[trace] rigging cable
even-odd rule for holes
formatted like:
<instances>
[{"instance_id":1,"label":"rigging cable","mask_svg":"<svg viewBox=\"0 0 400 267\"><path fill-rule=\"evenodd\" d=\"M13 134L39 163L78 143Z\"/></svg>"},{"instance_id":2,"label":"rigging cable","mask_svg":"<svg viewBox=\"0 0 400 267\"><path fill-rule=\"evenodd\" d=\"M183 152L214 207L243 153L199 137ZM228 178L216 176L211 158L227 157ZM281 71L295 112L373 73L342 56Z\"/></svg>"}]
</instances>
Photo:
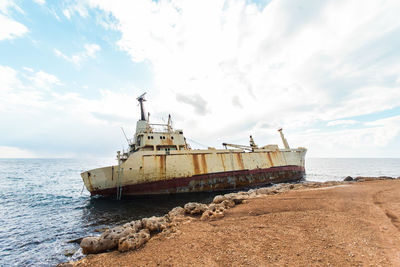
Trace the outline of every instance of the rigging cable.
<instances>
[{"instance_id":1,"label":"rigging cable","mask_svg":"<svg viewBox=\"0 0 400 267\"><path fill-rule=\"evenodd\" d=\"M196 141L186 137L187 141L188 139L189 141L201 146L205 148L208 148L209 146L204 145Z\"/></svg>"}]
</instances>

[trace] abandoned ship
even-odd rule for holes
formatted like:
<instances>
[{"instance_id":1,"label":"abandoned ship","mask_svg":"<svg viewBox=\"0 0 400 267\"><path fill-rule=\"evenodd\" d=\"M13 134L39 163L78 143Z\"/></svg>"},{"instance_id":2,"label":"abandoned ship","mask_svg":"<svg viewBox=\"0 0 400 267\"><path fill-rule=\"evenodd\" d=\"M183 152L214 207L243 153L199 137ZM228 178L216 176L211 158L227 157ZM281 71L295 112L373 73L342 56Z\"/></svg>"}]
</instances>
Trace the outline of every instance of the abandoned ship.
<instances>
[{"instance_id":1,"label":"abandoned ship","mask_svg":"<svg viewBox=\"0 0 400 267\"><path fill-rule=\"evenodd\" d=\"M305 171L305 156L307 149L302 147L296 148L290 148L280 128L279 132L284 146L282 150L275 144L258 147L250 135L250 146L223 143L224 149L216 149L211 147L203 150L191 149L184 136L182 130L174 130L171 125L171 119L169 115L167 124L153 124L149 122L149 116L145 115L143 103L145 99L144 94L137 98L140 104L141 116L136 125L136 131L133 140L127 139L129 143L128 152L117 152L117 165L89 170L81 174L85 185L91 195L115 196L119 198L126 195L166 194L224 190L233 189L284 182L297 181L303 178Z\"/></svg>"}]
</instances>

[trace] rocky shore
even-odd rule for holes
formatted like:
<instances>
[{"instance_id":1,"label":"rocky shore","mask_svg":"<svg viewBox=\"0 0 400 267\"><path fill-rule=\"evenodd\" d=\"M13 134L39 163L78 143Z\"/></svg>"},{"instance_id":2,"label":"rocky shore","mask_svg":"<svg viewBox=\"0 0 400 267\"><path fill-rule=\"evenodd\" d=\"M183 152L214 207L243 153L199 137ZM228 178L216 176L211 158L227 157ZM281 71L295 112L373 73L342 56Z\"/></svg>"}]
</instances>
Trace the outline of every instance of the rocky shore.
<instances>
[{"instance_id":1,"label":"rocky shore","mask_svg":"<svg viewBox=\"0 0 400 267\"><path fill-rule=\"evenodd\" d=\"M305 234L314 234L326 230L325 225L316 223L330 216L332 212L342 214L353 210L354 205L360 205L364 200L364 205L369 208L372 217L380 210L371 210L369 206L370 202L362 198L372 199L373 207L379 207L379 201L374 201L370 195L383 187L400 192L400 182L389 177L370 178L366 177L347 178L342 182L335 181L322 183L316 182L306 182L295 184L283 184L216 196L210 204L196 203L188 203L182 207L176 207L163 217L152 217L134 221L105 231L98 237L86 237L80 243L84 254L93 254L79 261L60 264L59 266L105 266L118 260L120 266L144 265L215 265L275 265L306 265L313 264L324 266L331 264L336 265L344 259L341 253L324 261L324 256L312 257L315 253L324 253L320 246L310 254L303 251L290 262L280 257L295 253L285 249L300 240L306 241ZM186 260L194 255L191 246L201 246L204 237L209 244L220 243L221 238L229 243L237 241L241 246L227 247L223 244L214 251L215 255L209 255L208 250L203 248L194 253L198 255L198 260ZM285 236L292 231L298 218L305 218L303 213L307 214L307 220L314 220L293 232L289 237ZM201 232L211 226L217 228L224 226L219 230L226 235L213 235L205 236ZM326 232L323 239L313 240L323 246L338 248L338 244L326 241L331 238ZM385 210L386 219L390 220L392 226L398 224L396 212ZM348 226L331 225L333 232L349 231ZM229 251L236 255L240 255L238 259L221 260ZM392 263L389 258L383 257L373 263L381 264ZM365 263L351 256L345 263L353 263L360 264ZM226 229L241 228L246 235L232 231L226 233ZM354 242L353 237L358 236L359 232L348 233L349 242ZM283 247L274 253L270 251L278 242ZM359 210L358 219L366 220L363 210ZM138 254L152 255L158 255L147 260ZM181 252L180 258L172 252L171 248ZM272 228L278 233L284 231L283 235L271 234ZM254 229L269 229L263 234L261 230L248 231ZM179 250L179 246L184 247L187 254ZM260 246L268 249L257 252ZM347 209L344 200L349 201ZM339 211L333 208L339 205ZM300 216L293 217L292 212ZM395 260L400 260L397 254ZM343 223L350 222L343 219ZM171 245L178 245L175 249ZM245 251L252 248L252 252ZM301 259L308 259L304 263ZM367 258L367 263L372 260ZM254 221L252 217L259 219ZM306 233L300 232L306 229ZM290 202L289 207L285 206ZM249 257L254 259L249 261Z\"/></svg>"}]
</instances>

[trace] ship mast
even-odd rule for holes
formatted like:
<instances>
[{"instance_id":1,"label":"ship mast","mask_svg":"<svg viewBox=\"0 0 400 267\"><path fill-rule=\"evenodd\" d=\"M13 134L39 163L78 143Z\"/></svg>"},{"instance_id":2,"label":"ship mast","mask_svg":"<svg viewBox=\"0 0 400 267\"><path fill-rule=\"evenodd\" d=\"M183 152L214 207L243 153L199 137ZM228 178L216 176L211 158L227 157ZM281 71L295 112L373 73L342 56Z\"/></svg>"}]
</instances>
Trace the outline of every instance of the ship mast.
<instances>
[{"instance_id":1,"label":"ship mast","mask_svg":"<svg viewBox=\"0 0 400 267\"><path fill-rule=\"evenodd\" d=\"M145 121L146 119L144 108L143 102L146 101L144 97L146 93L144 93L136 99L139 101L141 112L141 119L139 120Z\"/></svg>"},{"instance_id":2,"label":"ship mast","mask_svg":"<svg viewBox=\"0 0 400 267\"><path fill-rule=\"evenodd\" d=\"M283 131L282 133L282 128L279 128L278 131L280 134L282 141L284 145L285 149L290 149L289 145L285 137L284 136Z\"/></svg>"}]
</instances>

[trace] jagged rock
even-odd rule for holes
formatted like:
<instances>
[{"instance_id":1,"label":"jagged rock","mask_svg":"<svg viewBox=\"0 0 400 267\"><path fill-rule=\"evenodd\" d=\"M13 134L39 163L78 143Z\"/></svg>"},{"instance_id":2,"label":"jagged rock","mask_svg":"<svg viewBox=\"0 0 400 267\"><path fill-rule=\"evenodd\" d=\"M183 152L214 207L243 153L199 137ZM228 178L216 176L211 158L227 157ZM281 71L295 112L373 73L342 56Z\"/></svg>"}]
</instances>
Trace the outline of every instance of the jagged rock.
<instances>
[{"instance_id":1,"label":"jagged rock","mask_svg":"<svg viewBox=\"0 0 400 267\"><path fill-rule=\"evenodd\" d=\"M108 227L103 227L105 228L98 228L93 231L97 232L103 232L109 229Z\"/></svg>"},{"instance_id":2,"label":"jagged rock","mask_svg":"<svg viewBox=\"0 0 400 267\"><path fill-rule=\"evenodd\" d=\"M179 206L172 209L172 210L168 212L168 214L169 218L173 218L179 216L183 216L185 213L185 209Z\"/></svg>"},{"instance_id":3,"label":"jagged rock","mask_svg":"<svg viewBox=\"0 0 400 267\"><path fill-rule=\"evenodd\" d=\"M346 176L348 177L344 178L344 181L353 181L354 179L350 176Z\"/></svg>"},{"instance_id":4,"label":"jagged rock","mask_svg":"<svg viewBox=\"0 0 400 267\"><path fill-rule=\"evenodd\" d=\"M219 219L223 217L224 217L224 212L219 211L215 211L210 217L210 219Z\"/></svg>"},{"instance_id":5,"label":"jagged rock","mask_svg":"<svg viewBox=\"0 0 400 267\"><path fill-rule=\"evenodd\" d=\"M60 263L55 267L72 267L75 265L73 263L69 262L63 262L65 263Z\"/></svg>"},{"instance_id":6,"label":"jagged rock","mask_svg":"<svg viewBox=\"0 0 400 267\"><path fill-rule=\"evenodd\" d=\"M226 208L231 208L235 206L235 204L234 200L230 199L228 199L224 200L221 204Z\"/></svg>"},{"instance_id":7,"label":"jagged rock","mask_svg":"<svg viewBox=\"0 0 400 267\"><path fill-rule=\"evenodd\" d=\"M141 246L147 242L150 238L150 233L148 229L142 229L137 233L131 234L127 236L120 239L118 243L118 251L123 252L124 252L140 248Z\"/></svg>"},{"instance_id":8,"label":"jagged rock","mask_svg":"<svg viewBox=\"0 0 400 267\"><path fill-rule=\"evenodd\" d=\"M136 229L134 228L118 226L111 229L105 231L100 237L100 241L105 240L113 240L114 243L117 244L119 239L128 235L132 233L132 232L136 232Z\"/></svg>"},{"instance_id":9,"label":"jagged rock","mask_svg":"<svg viewBox=\"0 0 400 267\"><path fill-rule=\"evenodd\" d=\"M235 194L238 195L242 195L247 196L251 193L249 191L251 190L247 191L240 191Z\"/></svg>"},{"instance_id":10,"label":"jagged rock","mask_svg":"<svg viewBox=\"0 0 400 267\"><path fill-rule=\"evenodd\" d=\"M83 253L86 254L93 254L98 253L102 251L99 246L99 237L87 237L83 238L80 244Z\"/></svg>"},{"instance_id":11,"label":"jagged rock","mask_svg":"<svg viewBox=\"0 0 400 267\"><path fill-rule=\"evenodd\" d=\"M257 196L257 192L255 191L249 194L249 198L256 198Z\"/></svg>"},{"instance_id":12,"label":"jagged rock","mask_svg":"<svg viewBox=\"0 0 400 267\"><path fill-rule=\"evenodd\" d=\"M214 204L216 203L212 203L208 205L208 210L212 211L216 211L214 210L220 205Z\"/></svg>"},{"instance_id":13,"label":"jagged rock","mask_svg":"<svg viewBox=\"0 0 400 267\"><path fill-rule=\"evenodd\" d=\"M227 193L229 194L225 194L224 197L227 199L231 199L237 195L237 193Z\"/></svg>"},{"instance_id":14,"label":"jagged rock","mask_svg":"<svg viewBox=\"0 0 400 267\"><path fill-rule=\"evenodd\" d=\"M262 187L264 188L260 188L256 190L256 193L260 195L267 194L272 190L270 188Z\"/></svg>"},{"instance_id":15,"label":"jagged rock","mask_svg":"<svg viewBox=\"0 0 400 267\"><path fill-rule=\"evenodd\" d=\"M217 219L224 217L224 211L222 210L216 209L215 211L207 210L203 213L200 219L201 220L203 221Z\"/></svg>"},{"instance_id":16,"label":"jagged rock","mask_svg":"<svg viewBox=\"0 0 400 267\"><path fill-rule=\"evenodd\" d=\"M151 232L159 232L163 230L167 227L167 222L165 217L159 217L153 216L149 218L143 218L142 220L143 228L147 229Z\"/></svg>"},{"instance_id":17,"label":"jagged rock","mask_svg":"<svg viewBox=\"0 0 400 267\"><path fill-rule=\"evenodd\" d=\"M75 243L80 244L83 239L83 237L81 237L79 238L67 241L67 243Z\"/></svg>"},{"instance_id":18,"label":"jagged rock","mask_svg":"<svg viewBox=\"0 0 400 267\"><path fill-rule=\"evenodd\" d=\"M67 249L65 250L64 251L64 255L68 257L70 257L77 251L74 249Z\"/></svg>"},{"instance_id":19,"label":"jagged rock","mask_svg":"<svg viewBox=\"0 0 400 267\"><path fill-rule=\"evenodd\" d=\"M191 202L188 203L184 205L185 213L186 213L194 215L201 214L206 210L207 210L208 206L206 204Z\"/></svg>"},{"instance_id":20,"label":"jagged rock","mask_svg":"<svg viewBox=\"0 0 400 267\"><path fill-rule=\"evenodd\" d=\"M205 210L207 211L203 212L202 216L201 216L200 220L204 221L209 220L212 215L213 215L213 211L209 210Z\"/></svg>"},{"instance_id":21,"label":"jagged rock","mask_svg":"<svg viewBox=\"0 0 400 267\"><path fill-rule=\"evenodd\" d=\"M385 180L388 179L390 180L395 179L394 177L384 176L380 176L377 178Z\"/></svg>"},{"instance_id":22,"label":"jagged rock","mask_svg":"<svg viewBox=\"0 0 400 267\"><path fill-rule=\"evenodd\" d=\"M219 211L220 212L224 212L226 208L224 204L223 203L219 203L221 204L216 205L214 212Z\"/></svg>"},{"instance_id":23,"label":"jagged rock","mask_svg":"<svg viewBox=\"0 0 400 267\"><path fill-rule=\"evenodd\" d=\"M131 228L131 232L134 232L135 233L139 231L144 228L143 227L142 220L134 220L136 221L132 221L123 225L124 228Z\"/></svg>"},{"instance_id":24,"label":"jagged rock","mask_svg":"<svg viewBox=\"0 0 400 267\"><path fill-rule=\"evenodd\" d=\"M249 198L249 196L244 194L239 194L241 195L237 195L230 199L233 201L235 205L240 204L244 201L242 200L245 200Z\"/></svg>"},{"instance_id":25,"label":"jagged rock","mask_svg":"<svg viewBox=\"0 0 400 267\"><path fill-rule=\"evenodd\" d=\"M218 204L225 200L226 198L226 197L222 195L218 195L214 197L213 202L214 204Z\"/></svg>"},{"instance_id":26,"label":"jagged rock","mask_svg":"<svg viewBox=\"0 0 400 267\"><path fill-rule=\"evenodd\" d=\"M118 246L118 242L120 238L127 236L136 230L129 227L123 227L119 226L111 229L106 230L100 237L87 237L82 240L80 245L84 254L93 254L103 252L114 249Z\"/></svg>"}]
</instances>

